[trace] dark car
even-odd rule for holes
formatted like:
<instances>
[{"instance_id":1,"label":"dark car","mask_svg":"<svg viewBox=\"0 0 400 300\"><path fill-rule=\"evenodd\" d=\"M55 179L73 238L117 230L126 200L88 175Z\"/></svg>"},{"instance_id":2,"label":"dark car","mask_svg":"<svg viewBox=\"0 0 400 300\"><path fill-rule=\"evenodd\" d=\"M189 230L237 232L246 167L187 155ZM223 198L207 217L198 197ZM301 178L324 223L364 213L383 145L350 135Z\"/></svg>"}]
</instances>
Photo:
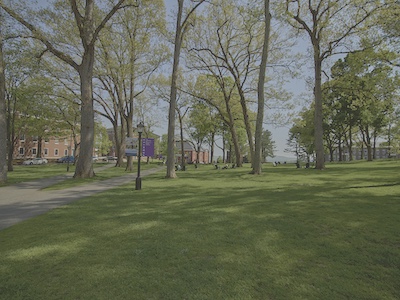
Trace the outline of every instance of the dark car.
<instances>
[{"instance_id":1,"label":"dark car","mask_svg":"<svg viewBox=\"0 0 400 300\"><path fill-rule=\"evenodd\" d=\"M57 163L74 163L75 161L75 160L74 156L63 156L65 157L60 157L62 158L57 159Z\"/></svg>"},{"instance_id":2,"label":"dark car","mask_svg":"<svg viewBox=\"0 0 400 300\"><path fill-rule=\"evenodd\" d=\"M101 159L105 162L108 162L117 161L117 157L111 156L106 156L108 157L104 157Z\"/></svg>"}]
</instances>

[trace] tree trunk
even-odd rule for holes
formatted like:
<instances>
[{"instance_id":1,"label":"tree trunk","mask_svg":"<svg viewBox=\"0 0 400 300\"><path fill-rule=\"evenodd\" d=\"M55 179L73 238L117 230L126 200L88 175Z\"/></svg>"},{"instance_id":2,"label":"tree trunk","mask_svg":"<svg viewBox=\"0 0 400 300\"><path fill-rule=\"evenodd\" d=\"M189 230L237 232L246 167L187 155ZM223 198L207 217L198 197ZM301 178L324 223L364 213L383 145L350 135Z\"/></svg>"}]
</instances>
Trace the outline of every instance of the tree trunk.
<instances>
[{"instance_id":1,"label":"tree trunk","mask_svg":"<svg viewBox=\"0 0 400 300\"><path fill-rule=\"evenodd\" d=\"M118 138L119 138L118 157L116 166L120 167L123 166L123 158L125 154L126 145L126 141L125 138L127 135L126 130L127 132L126 126L122 121L121 124L120 133ZM117 131L118 133L118 130Z\"/></svg>"},{"instance_id":2,"label":"tree trunk","mask_svg":"<svg viewBox=\"0 0 400 300\"><path fill-rule=\"evenodd\" d=\"M185 171L186 169L185 155L184 146L184 142L183 125L183 120L181 116L182 115L179 115L179 119L180 133L180 137L181 143L180 141L181 149L181 170Z\"/></svg>"},{"instance_id":3,"label":"tree trunk","mask_svg":"<svg viewBox=\"0 0 400 300\"><path fill-rule=\"evenodd\" d=\"M74 178L89 178L94 176L92 157L93 156L94 134L94 118L93 95L92 78L94 58L94 45L90 45L91 49L87 49L87 50L83 57L82 63L79 69L81 92L81 136L79 156L76 166Z\"/></svg>"},{"instance_id":4,"label":"tree trunk","mask_svg":"<svg viewBox=\"0 0 400 300\"><path fill-rule=\"evenodd\" d=\"M373 159L376 159L376 145L377 139L376 132L374 132L373 141Z\"/></svg>"},{"instance_id":5,"label":"tree trunk","mask_svg":"<svg viewBox=\"0 0 400 300\"><path fill-rule=\"evenodd\" d=\"M234 122L234 118L231 109L229 101L228 102L227 97L225 94L225 101L226 109L229 119L229 128L231 135L232 141L235 151L236 160L235 162L237 167L242 167L243 162L242 161L242 157L239 144L238 136L236 130L236 128ZM232 163L232 151L230 151L230 159Z\"/></svg>"},{"instance_id":6,"label":"tree trunk","mask_svg":"<svg viewBox=\"0 0 400 300\"><path fill-rule=\"evenodd\" d=\"M240 88L238 88L240 96L240 101L242 108L243 115L245 127L248 139L249 148L250 156L250 160L253 166L253 158L255 154L255 150L252 132L250 123L249 118L247 105L243 90ZM239 84L239 82L236 83Z\"/></svg>"},{"instance_id":7,"label":"tree trunk","mask_svg":"<svg viewBox=\"0 0 400 300\"><path fill-rule=\"evenodd\" d=\"M365 141L367 148L367 159L368 161L372 161L373 159L372 153L372 149L371 136L370 136L368 128L367 127L366 134L366 143Z\"/></svg>"},{"instance_id":8,"label":"tree trunk","mask_svg":"<svg viewBox=\"0 0 400 300\"><path fill-rule=\"evenodd\" d=\"M348 147L349 151L349 160L352 161L353 159L353 154L352 147L353 149L352 144L353 146L352 137L352 127L350 124L349 129L349 143Z\"/></svg>"},{"instance_id":9,"label":"tree trunk","mask_svg":"<svg viewBox=\"0 0 400 300\"><path fill-rule=\"evenodd\" d=\"M210 151L209 163L213 163L214 151L215 145L214 147L215 141L215 132L212 132L211 136Z\"/></svg>"},{"instance_id":10,"label":"tree trunk","mask_svg":"<svg viewBox=\"0 0 400 300\"><path fill-rule=\"evenodd\" d=\"M367 156L368 154L367 159L369 161L373 161L373 156L372 154L373 150L372 152L372 147L369 143L367 146Z\"/></svg>"},{"instance_id":11,"label":"tree trunk","mask_svg":"<svg viewBox=\"0 0 400 300\"><path fill-rule=\"evenodd\" d=\"M38 136L37 145L37 157L42 158L43 156L43 148L42 150L43 146L43 140L42 136Z\"/></svg>"},{"instance_id":12,"label":"tree trunk","mask_svg":"<svg viewBox=\"0 0 400 300\"><path fill-rule=\"evenodd\" d=\"M13 110L11 107L11 101L12 103L10 96L7 96L7 117L7 127L6 125L7 131L7 150L8 154L7 167L8 172L12 172L14 169L13 170L13 165L15 138L15 106Z\"/></svg>"},{"instance_id":13,"label":"tree trunk","mask_svg":"<svg viewBox=\"0 0 400 300\"><path fill-rule=\"evenodd\" d=\"M222 152L223 152L222 161L224 164L226 161L226 142L225 135L223 135L222 141L223 139ZM225 134L225 129L224 132Z\"/></svg>"},{"instance_id":14,"label":"tree trunk","mask_svg":"<svg viewBox=\"0 0 400 300\"><path fill-rule=\"evenodd\" d=\"M7 122L5 89L5 75L3 55L3 47L2 28L0 28L0 142L0 182L6 182L7 178L7 142L6 144L7 138Z\"/></svg>"},{"instance_id":15,"label":"tree trunk","mask_svg":"<svg viewBox=\"0 0 400 300\"><path fill-rule=\"evenodd\" d=\"M167 165L166 178L176 178L175 165L175 129L176 109L177 87L177 80L181 47L182 39L182 25L181 23L183 11L183 0L178 0L178 12L176 26L176 30L174 48L174 54L172 76L171 83L170 100L168 122L168 129L167 152Z\"/></svg>"},{"instance_id":16,"label":"tree trunk","mask_svg":"<svg viewBox=\"0 0 400 300\"><path fill-rule=\"evenodd\" d=\"M264 114L264 109L265 101L264 90L266 67L268 58L269 44L270 26L271 16L269 7L270 1L268 0L264 0L264 15L265 19L264 40L262 54L262 58L260 66L260 72L258 82L258 103L257 116L255 136L255 148L254 155L252 160L252 164L253 168L252 173L260 175L262 172L262 137Z\"/></svg>"},{"instance_id":17,"label":"tree trunk","mask_svg":"<svg viewBox=\"0 0 400 300\"><path fill-rule=\"evenodd\" d=\"M126 127L127 137L133 137L133 117L132 115L133 111L130 111L127 118L125 119ZM127 162L126 171L133 171L133 156L128 156L127 158ZM139 139L138 141L137 157L139 160ZM120 138L123 139L127 138L124 136ZM138 135L138 140L139 138L139 133Z\"/></svg>"},{"instance_id":18,"label":"tree trunk","mask_svg":"<svg viewBox=\"0 0 400 300\"><path fill-rule=\"evenodd\" d=\"M315 126L315 144L316 158L316 162L315 169L321 170L325 168L324 159L323 132L323 117L322 94L322 59L320 58L320 54L319 47L314 44L314 48L315 80L314 92L315 100L315 120L314 118Z\"/></svg>"},{"instance_id":19,"label":"tree trunk","mask_svg":"<svg viewBox=\"0 0 400 300\"><path fill-rule=\"evenodd\" d=\"M232 140L235 151L235 157L236 157L235 161L235 165L238 167L242 167L243 163L240 149L239 144L238 138L235 126L234 127L233 121L230 127L230 128L232 136ZM232 155L230 155L231 161L232 159Z\"/></svg>"},{"instance_id":20,"label":"tree trunk","mask_svg":"<svg viewBox=\"0 0 400 300\"><path fill-rule=\"evenodd\" d=\"M331 147L329 148L330 156L330 162L333 162L334 160L334 156L333 158L334 153L334 149Z\"/></svg>"}]
</instances>

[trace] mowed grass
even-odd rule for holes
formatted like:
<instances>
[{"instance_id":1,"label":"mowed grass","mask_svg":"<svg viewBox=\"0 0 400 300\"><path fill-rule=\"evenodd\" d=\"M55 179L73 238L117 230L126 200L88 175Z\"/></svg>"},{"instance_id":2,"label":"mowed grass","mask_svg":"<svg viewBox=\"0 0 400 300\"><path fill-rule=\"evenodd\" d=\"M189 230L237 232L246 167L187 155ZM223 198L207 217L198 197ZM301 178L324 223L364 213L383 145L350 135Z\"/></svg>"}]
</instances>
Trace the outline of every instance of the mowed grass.
<instances>
[{"instance_id":1,"label":"mowed grass","mask_svg":"<svg viewBox=\"0 0 400 300\"><path fill-rule=\"evenodd\" d=\"M250 167L215 171L211 165L178 173L179 179L164 180L165 172L143 178L142 190L136 191L129 185L78 201L4 230L0 232L0 299L400 299L400 161L386 161L327 165L327 170L297 169L293 165L267 166L261 176L249 175Z\"/></svg>"},{"instance_id":2,"label":"mowed grass","mask_svg":"<svg viewBox=\"0 0 400 300\"><path fill-rule=\"evenodd\" d=\"M50 177L56 176L67 173L67 164L61 164L51 163L44 165L13 165L14 170L7 173L7 183L0 183L0 187L2 186L15 184L23 182L45 178ZM73 174L75 167L71 164L69 168L69 172Z\"/></svg>"}]
</instances>

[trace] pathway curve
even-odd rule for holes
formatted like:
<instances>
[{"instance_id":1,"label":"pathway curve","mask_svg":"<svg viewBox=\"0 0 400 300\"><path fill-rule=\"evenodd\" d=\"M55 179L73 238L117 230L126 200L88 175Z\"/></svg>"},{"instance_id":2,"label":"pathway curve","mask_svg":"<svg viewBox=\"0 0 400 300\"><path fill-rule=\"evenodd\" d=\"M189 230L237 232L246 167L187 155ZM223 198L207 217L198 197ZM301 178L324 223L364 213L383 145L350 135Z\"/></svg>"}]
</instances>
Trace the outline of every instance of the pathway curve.
<instances>
[{"instance_id":1,"label":"pathway curve","mask_svg":"<svg viewBox=\"0 0 400 300\"><path fill-rule=\"evenodd\" d=\"M94 182L86 185L82 185L61 190L41 190L44 188L64 180L71 178L72 174L67 174L49 178L26 182L10 186L0 187L0 230L4 229L25 220L42 214L50 210L88 196L128 183L132 183L132 189L134 189L136 174L130 173L123 176L112 178L106 180ZM141 171L141 177L152 174L164 169L164 167L160 167L152 169Z\"/></svg>"}]
</instances>

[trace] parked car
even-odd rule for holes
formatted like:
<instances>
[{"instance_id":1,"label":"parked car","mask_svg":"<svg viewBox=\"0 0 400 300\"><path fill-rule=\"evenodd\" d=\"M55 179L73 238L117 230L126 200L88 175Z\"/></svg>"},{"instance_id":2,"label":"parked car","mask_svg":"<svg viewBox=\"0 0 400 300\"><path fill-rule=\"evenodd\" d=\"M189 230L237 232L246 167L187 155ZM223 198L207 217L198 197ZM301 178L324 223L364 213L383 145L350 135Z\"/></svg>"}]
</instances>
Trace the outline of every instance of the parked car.
<instances>
[{"instance_id":1,"label":"parked car","mask_svg":"<svg viewBox=\"0 0 400 300\"><path fill-rule=\"evenodd\" d=\"M46 164L48 163L47 159L43 158L32 158L34 159L30 159L23 161L23 163L21 164L26 165L41 165Z\"/></svg>"},{"instance_id":2,"label":"parked car","mask_svg":"<svg viewBox=\"0 0 400 300\"><path fill-rule=\"evenodd\" d=\"M103 156L102 161L107 162L117 161L117 157L113 156L106 156L108 157L104 157Z\"/></svg>"},{"instance_id":3,"label":"parked car","mask_svg":"<svg viewBox=\"0 0 400 300\"><path fill-rule=\"evenodd\" d=\"M62 158L57 159L57 163L74 163L75 161L75 160L74 156L63 156L65 157L60 157Z\"/></svg>"}]
</instances>

